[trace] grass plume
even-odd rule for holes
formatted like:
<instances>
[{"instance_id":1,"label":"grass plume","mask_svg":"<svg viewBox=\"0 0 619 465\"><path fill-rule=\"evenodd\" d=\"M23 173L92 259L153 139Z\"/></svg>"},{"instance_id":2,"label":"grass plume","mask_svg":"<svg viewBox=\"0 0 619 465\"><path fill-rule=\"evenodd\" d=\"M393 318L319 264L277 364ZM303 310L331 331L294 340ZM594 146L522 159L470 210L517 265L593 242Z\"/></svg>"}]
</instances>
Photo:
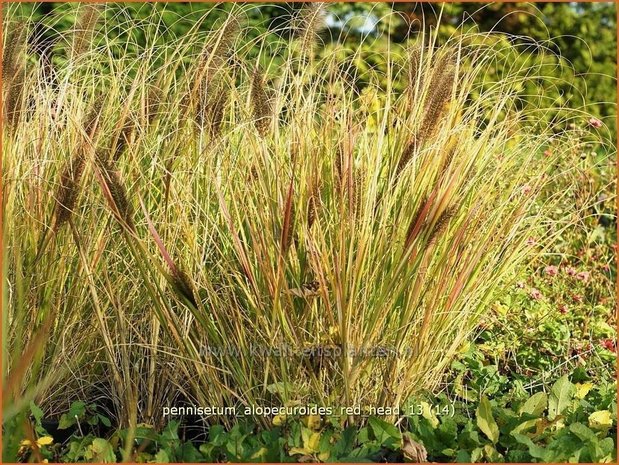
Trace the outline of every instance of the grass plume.
<instances>
[{"instance_id":1,"label":"grass plume","mask_svg":"<svg viewBox=\"0 0 619 465\"><path fill-rule=\"evenodd\" d=\"M252 76L251 91L251 97L253 113L253 118L254 124L259 133L263 137L267 135L269 129L271 117L271 104L264 81L263 75L259 67L256 67L253 72Z\"/></svg>"},{"instance_id":2,"label":"grass plume","mask_svg":"<svg viewBox=\"0 0 619 465\"><path fill-rule=\"evenodd\" d=\"M85 53L88 49L90 47L94 32L101 15L101 5L94 3L85 3L80 5L80 8L78 20L73 33L71 52L71 60L75 60Z\"/></svg>"},{"instance_id":3,"label":"grass plume","mask_svg":"<svg viewBox=\"0 0 619 465\"><path fill-rule=\"evenodd\" d=\"M3 81L10 82L16 74L19 68L23 67L22 56L26 46L27 28L27 23L23 21L16 21L8 24L8 33L4 34L5 42L2 53L2 61Z\"/></svg>"}]
</instances>

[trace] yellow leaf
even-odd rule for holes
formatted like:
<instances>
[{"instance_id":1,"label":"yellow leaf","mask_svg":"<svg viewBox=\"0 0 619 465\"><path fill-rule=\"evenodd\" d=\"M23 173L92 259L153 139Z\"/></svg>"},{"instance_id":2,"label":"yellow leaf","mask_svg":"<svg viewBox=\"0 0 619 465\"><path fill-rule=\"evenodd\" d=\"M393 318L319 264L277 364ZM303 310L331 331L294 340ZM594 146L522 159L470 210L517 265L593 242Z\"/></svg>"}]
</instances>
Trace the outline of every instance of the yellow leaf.
<instances>
[{"instance_id":1,"label":"yellow leaf","mask_svg":"<svg viewBox=\"0 0 619 465\"><path fill-rule=\"evenodd\" d=\"M26 439L25 439L20 442L20 447L30 447L32 446L32 442L30 440Z\"/></svg>"},{"instance_id":2,"label":"yellow leaf","mask_svg":"<svg viewBox=\"0 0 619 465\"><path fill-rule=\"evenodd\" d=\"M460 348L458 351L458 353L463 354L467 353L469 350L471 346L472 345L468 342L465 342Z\"/></svg>"},{"instance_id":3,"label":"yellow leaf","mask_svg":"<svg viewBox=\"0 0 619 465\"><path fill-rule=\"evenodd\" d=\"M317 415L310 415L304 418L304 422L308 428L313 429L311 430L316 430L320 429L321 425L321 417Z\"/></svg>"},{"instance_id":4,"label":"yellow leaf","mask_svg":"<svg viewBox=\"0 0 619 465\"><path fill-rule=\"evenodd\" d=\"M429 421L432 427L432 428L436 428L439 424L439 421L432 409L432 408L427 402L423 401L419 403L422 407L422 416Z\"/></svg>"},{"instance_id":5,"label":"yellow leaf","mask_svg":"<svg viewBox=\"0 0 619 465\"><path fill-rule=\"evenodd\" d=\"M326 462L329 458L330 456L330 452L328 451L324 452L323 452L318 455L318 459L322 462Z\"/></svg>"},{"instance_id":6,"label":"yellow leaf","mask_svg":"<svg viewBox=\"0 0 619 465\"><path fill-rule=\"evenodd\" d=\"M255 453L251 456L251 460L252 459L262 458L268 451L268 449L264 447L262 447Z\"/></svg>"},{"instance_id":7,"label":"yellow leaf","mask_svg":"<svg viewBox=\"0 0 619 465\"><path fill-rule=\"evenodd\" d=\"M321 437L320 433L314 432L310 435L310 436L306 444L304 444L306 449L311 451L312 452L316 452L319 450L319 446L320 438Z\"/></svg>"},{"instance_id":8,"label":"yellow leaf","mask_svg":"<svg viewBox=\"0 0 619 465\"><path fill-rule=\"evenodd\" d=\"M610 428L613 425L613 421L611 417L610 411L606 410L598 411L592 413L589 417L589 425L592 429L596 429L601 430Z\"/></svg>"},{"instance_id":9,"label":"yellow leaf","mask_svg":"<svg viewBox=\"0 0 619 465\"><path fill-rule=\"evenodd\" d=\"M555 429L556 427L556 430L559 430L565 427L566 426L565 423L564 419L560 417L556 417L558 418L556 419L552 422L554 426Z\"/></svg>"},{"instance_id":10,"label":"yellow leaf","mask_svg":"<svg viewBox=\"0 0 619 465\"><path fill-rule=\"evenodd\" d=\"M287 416L279 414L275 416L274 417L272 421L272 422L274 426L281 426L285 421Z\"/></svg>"},{"instance_id":11,"label":"yellow leaf","mask_svg":"<svg viewBox=\"0 0 619 465\"><path fill-rule=\"evenodd\" d=\"M583 399L593 387L593 383L588 382L586 383L577 383L576 386L576 392L575 396L580 399Z\"/></svg>"},{"instance_id":12,"label":"yellow leaf","mask_svg":"<svg viewBox=\"0 0 619 465\"><path fill-rule=\"evenodd\" d=\"M517 426L512 430L513 433L517 433L520 434L527 431L528 430L535 427L538 423L539 419L532 419L530 420L524 421L524 422Z\"/></svg>"},{"instance_id":13,"label":"yellow leaf","mask_svg":"<svg viewBox=\"0 0 619 465\"><path fill-rule=\"evenodd\" d=\"M38 439L37 440L37 444L40 446L44 446L49 445L53 443L53 437L51 436L45 436Z\"/></svg>"},{"instance_id":14,"label":"yellow leaf","mask_svg":"<svg viewBox=\"0 0 619 465\"><path fill-rule=\"evenodd\" d=\"M290 449L289 454L290 455L307 455L311 454L311 452L304 448L300 448L294 447Z\"/></svg>"}]
</instances>

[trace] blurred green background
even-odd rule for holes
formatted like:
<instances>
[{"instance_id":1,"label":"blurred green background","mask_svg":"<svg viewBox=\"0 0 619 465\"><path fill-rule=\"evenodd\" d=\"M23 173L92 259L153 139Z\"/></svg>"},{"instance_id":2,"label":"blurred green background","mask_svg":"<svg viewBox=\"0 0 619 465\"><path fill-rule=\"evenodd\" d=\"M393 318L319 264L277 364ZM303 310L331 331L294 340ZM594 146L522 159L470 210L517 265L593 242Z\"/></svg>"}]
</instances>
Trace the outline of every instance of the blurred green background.
<instances>
[{"instance_id":1,"label":"blurred green background","mask_svg":"<svg viewBox=\"0 0 619 465\"><path fill-rule=\"evenodd\" d=\"M317 55L331 53L342 45L363 43L360 56L354 63L358 71L357 78L361 87L375 68L381 69L385 63L383 51L389 46L404 44L419 35L420 30L438 27L440 41L465 31L474 30L481 32L494 31L504 33L503 42L507 45L516 45L518 50L514 65L543 70L541 77L528 79L522 91L524 101L542 96L547 106L584 109L604 121L611 139L616 140L616 7L614 3L568 3L397 3L327 3ZM122 24L128 19L144 19L149 28L157 27L163 38L181 37L206 11L211 12L201 26L206 31L235 6L230 3L108 3L106 9L106 27L108 37L129 35L136 48L144 41L144 34L134 28L129 32ZM38 53L48 53L52 50L57 32L73 27L79 3L47 3L14 5L8 8L41 22L31 34L31 42ZM287 34L295 11L302 7L300 3L245 4L249 38L266 33L275 45ZM506 71L499 66L485 70L491 82ZM539 46L529 46L532 38ZM157 26L152 23L153 17L157 18ZM542 54L539 43L546 49ZM550 75L552 80L542 77Z\"/></svg>"}]
</instances>

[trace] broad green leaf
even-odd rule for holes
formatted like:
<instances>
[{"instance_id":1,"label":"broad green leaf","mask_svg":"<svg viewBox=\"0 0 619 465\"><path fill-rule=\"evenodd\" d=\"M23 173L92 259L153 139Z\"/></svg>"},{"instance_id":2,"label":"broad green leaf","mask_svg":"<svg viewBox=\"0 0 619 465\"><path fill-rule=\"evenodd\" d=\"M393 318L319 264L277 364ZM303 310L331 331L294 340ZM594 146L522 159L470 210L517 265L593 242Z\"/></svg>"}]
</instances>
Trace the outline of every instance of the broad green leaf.
<instances>
[{"instance_id":1,"label":"broad green leaf","mask_svg":"<svg viewBox=\"0 0 619 465\"><path fill-rule=\"evenodd\" d=\"M116 457L114 453L113 448L108 441L102 438L95 438L90 446L89 445L84 456L86 459L97 462L110 463L116 463Z\"/></svg>"},{"instance_id":2,"label":"broad green leaf","mask_svg":"<svg viewBox=\"0 0 619 465\"><path fill-rule=\"evenodd\" d=\"M524 413L536 416L541 416L548 404L548 395L544 392L538 392L530 397L524 404L521 409L521 413Z\"/></svg>"},{"instance_id":3,"label":"broad green leaf","mask_svg":"<svg viewBox=\"0 0 619 465\"><path fill-rule=\"evenodd\" d=\"M574 395L575 389L574 385L568 379L567 375L564 375L552 386L549 398L549 408L548 419L553 420L559 415L569 406Z\"/></svg>"},{"instance_id":4,"label":"broad green leaf","mask_svg":"<svg viewBox=\"0 0 619 465\"><path fill-rule=\"evenodd\" d=\"M511 432L511 434L519 443L527 446L530 455L535 458L541 459L542 461L546 461L546 450L542 447L537 445L527 436L520 434Z\"/></svg>"},{"instance_id":5,"label":"broad green leaf","mask_svg":"<svg viewBox=\"0 0 619 465\"><path fill-rule=\"evenodd\" d=\"M227 453L233 457L237 461L245 455L246 449L245 439L247 435L241 434L239 430L235 431L236 425L230 432L227 442L225 445Z\"/></svg>"},{"instance_id":6,"label":"broad green leaf","mask_svg":"<svg viewBox=\"0 0 619 465\"><path fill-rule=\"evenodd\" d=\"M483 395L476 412L477 424L480 430L495 444L499 438L499 428L492 414L492 409L489 400Z\"/></svg>"},{"instance_id":7,"label":"broad green leaf","mask_svg":"<svg viewBox=\"0 0 619 465\"><path fill-rule=\"evenodd\" d=\"M467 463L472 462L472 461L471 457L467 451L463 449L459 449L456 456L455 461L457 463Z\"/></svg>"},{"instance_id":8,"label":"broad green leaf","mask_svg":"<svg viewBox=\"0 0 619 465\"><path fill-rule=\"evenodd\" d=\"M210 443L207 443L200 445L199 450L200 452L208 462L213 462L214 460L212 456L213 450L214 450L216 446Z\"/></svg>"},{"instance_id":9,"label":"broad green leaf","mask_svg":"<svg viewBox=\"0 0 619 465\"><path fill-rule=\"evenodd\" d=\"M213 443L216 446L222 446L226 441L226 435L224 427L221 425L212 425L209 429L209 442Z\"/></svg>"},{"instance_id":10,"label":"broad green leaf","mask_svg":"<svg viewBox=\"0 0 619 465\"><path fill-rule=\"evenodd\" d=\"M486 458L487 458L489 462L497 463L502 461L503 456L492 446L488 444L484 446L484 454Z\"/></svg>"},{"instance_id":11,"label":"broad green leaf","mask_svg":"<svg viewBox=\"0 0 619 465\"><path fill-rule=\"evenodd\" d=\"M357 433L357 442L361 444L363 444L370 441L371 440L370 436L370 432L368 428L369 427L362 427Z\"/></svg>"},{"instance_id":12,"label":"broad green leaf","mask_svg":"<svg viewBox=\"0 0 619 465\"><path fill-rule=\"evenodd\" d=\"M58 429L61 430L69 428L75 424L76 422L75 418L65 413L61 415L59 422Z\"/></svg>"},{"instance_id":13,"label":"broad green leaf","mask_svg":"<svg viewBox=\"0 0 619 465\"><path fill-rule=\"evenodd\" d=\"M32 401L30 403L30 409L33 417L34 417L36 424L40 424L44 414L42 410Z\"/></svg>"},{"instance_id":14,"label":"broad green leaf","mask_svg":"<svg viewBox=\"0 0 619 465\"><path fill-rule=\"evenodd\" d=\"M327 430L322 432L319 447L318 449L321 454L326 452L330 453L333 447L334 437L334 431Z\"/></svg>"},{"instance_id":15,"label":"broad green leaf","mask_svg":"<svg viewBox=\"0 0 619 465\"><path fill-rule=\"evenodd\" d=\"M355 440L355 434L356 432L354 427L349 427L342 431L339 438L335 444L332 448L334 455L338 455L343 456L348 455L352 450L354 446Z\"/></svg>"},{"instance_id":16,"label":"broad green leaf","mask_svg":"<svg viewBox=\"0 0 619 465\"><path fill-rule=\"evenodd\" d=\"M532 419L530 420L524 421L524 422L516 426L512 431L514 433L522 433L527 431L535 427L538 421L537 419Z\"/></svg>"},{"instance_id":17,"label":"broad green leaf","mask_svg":"<svg viewBox=\"0 0 619 465\"><path fill-rule=\"evenodd\" d=\"M171 420L165 427L161 434L161 438L165 441L178 441L179 439L178 432L179 422L175 420Z\"/></svg>"},{"instance_id":18,"label":"broad green leaf","mask_svg":"<svg viewBox=\"0 0 619 465\"><path fill-rule=\"evenodd\" d=\"M595 433L581 423L577 422L569 425L569 430L580 439L583 441L590 441L596 439Z\"/></svg>"},{"instance_id":19,"label":"broad green leaf","mask_svg":"<svg viewBox=\"0 0 619 465\"><path fill-rule=\"evenodd\" d=\"M399 443L401 440L401 436L400 432L396 426L378 418L374 417L369 417L368 423L377 441L381 444L385 444L390 443L395 440Z\"/></svg>"},{"instance_id":20,"label":"broad green leaf","mask_svg":"<svg viewBox=\"0 0 619 465\"><path fill-rule=\"evenodd\" d=\"M183 463L194 463L202 460L202 455L195 447L191 442L188 441L183 443L181 447L177 450L176 455L176 461ZM242 457L243 461L245 461L246 457Z\"/></svg>"},{"instance_id":21,"label":"broad green leaf","mask_svg":"<svg viewBox=\"0 0 619 465\"><path fill-rule=\"evenodd\" d=\"M599 444L600 449L605 456L601 461L608 463L612 461L616 463L616 460L612 460L613 456L616 451L615 444L613 438L607 437L600 441Z\"/></svg>"},{"instance_id":22,"label":"broad green leaf","mask_svg":"<svg viewBox=\"0 0 619 465\"><path fill-rule=\"evenodd\" d=\"M481 447L477 447L471 452L470 461L473 463L479 462L482 458L484 449Z\"/></svg>"},{"instance_id":23,"label":"broad green leaf","mask_svg":"<svg viewBox=\"0 0 619 465\"><path fill-rule=\"evenodd\" d=\"M583 447L588 447L581 441L575 439L573 434L556 434L551 437L550 441L546 449L546 455L545 459L548 461L561 462L572 462L580 460L580 455L583 451Z\"/></svg>"},{"instance_id":24,"label":"broad green leaf","mask_svg":"<svg viewBox=\"0 0 619 465\"><path fill-rule=\"evenodd\" d=\"M156 454L154 458L155 462L158 463L169 463L169 457L167 453L164 449L160 449Z\"/></svg>"},{"instance_id":25,"label":"broad green leaf","mask_svg":"<svg viewBox=\"0 0 619 465\"><path fill-rule=\"evenodd\" d=\"M86 404L82 401L76 401L71 404L68 414L68 415L72 417L76 417L76 416L81 419L82 416L85 415L86 411Z\"/></svg>"},{"instance_id":26,"label":"broad green leaf","mask_svg":"<svg viewBox=\"0 0 619 465\"><path fill-rule=\"evenodd\" d=\"M111 427L111 423L110 419L106 416L99 414L97 414L98 417L102 424L107 427Z\"/></svg>"}]
</instances>

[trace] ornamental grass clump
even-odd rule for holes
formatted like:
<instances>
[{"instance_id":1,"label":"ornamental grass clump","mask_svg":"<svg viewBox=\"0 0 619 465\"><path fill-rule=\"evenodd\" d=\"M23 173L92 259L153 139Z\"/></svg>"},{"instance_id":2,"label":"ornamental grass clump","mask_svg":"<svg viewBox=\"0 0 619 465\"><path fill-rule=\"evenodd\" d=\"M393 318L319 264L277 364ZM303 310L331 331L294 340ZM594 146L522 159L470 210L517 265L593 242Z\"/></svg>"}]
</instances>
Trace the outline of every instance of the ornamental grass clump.
<instances>
[{"instance_id":1,"label":"ornamental grass clump","mask_svg":"<svg viewBox=\"0 0 619 465\"><path fill-rule=\"evenodd\" d=\"M3 144L8 295L5 310L10 325L22 328L6 344L10 349L30 339L49 313L54 313L49 345L30 377L34 382L56 371L55 382L36 394L49 413L60 412L70 399L107 397L110 411L122 425L145 421L162 424L161 408L179 400L219 406L314 404L336 406L404 404L413 394L436 388L457 349L471 336L493 300L509 283L518 267L532 259L559 234L563 225L549 227L548 213L570 193L549 191L554 176L570 177L570 168L555 173L554 164L565 163L584 142L567 125L585 118L584 112L541 128L534 112L521 109L518 86L544 69L525 70L493 83L484 76L485 67L507 64L517 48L496 55L491 36L462 35L440 45L432 34L384 51L387 66L360 74L353 66L362 49L333 43L333 53L316 54L321 12L314 7L297 15L290 39L267 42L269 32L253 36L243 28L245 9L236 8L205 33L196 25L181 37L158 41L159 29L129 22L123 27L140 29L148 45L131 43L122 54L112 52L122 38L105 37L105 9L86 7L80 25L57 40L53 83L39 79L36 57L31 52L22 102L29 102L27 112L6 111ZM552 137L552 157L541 156ZM527 242L534 235L540 248ZM14 92L8 82L2 92Z\"/></svg>"}]
</instances>

